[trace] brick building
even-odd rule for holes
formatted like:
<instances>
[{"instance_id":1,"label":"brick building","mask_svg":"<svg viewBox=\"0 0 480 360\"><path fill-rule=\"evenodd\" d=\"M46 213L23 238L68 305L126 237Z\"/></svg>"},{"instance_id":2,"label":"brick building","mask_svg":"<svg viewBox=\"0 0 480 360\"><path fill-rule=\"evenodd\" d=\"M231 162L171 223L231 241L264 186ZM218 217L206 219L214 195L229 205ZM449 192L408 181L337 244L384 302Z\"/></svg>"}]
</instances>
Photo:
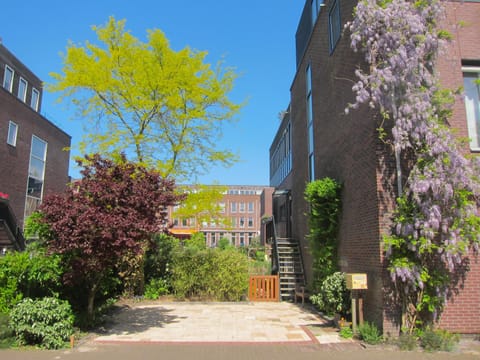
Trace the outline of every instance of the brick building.
<instances>
[{"instance_id":1,"label":"brick building","mask_svg":"<svg viewBox=\"0 0 480 360\"><path fill-rule=\"evenodd\" d=\"M273 213L271 204L273 188L262 186L236 185L228 185L222 199L219 203L220 212L220 216L226 220L224 225L220 225L220 221L200 222L192 218L186 219L174 218L173 213L176 210L173 208L169 210L169 217L174 225L170 230L172 234L181 237L188 237L195 232L201 232L205 234L207 247L216 247L220 239L225 238L229 239L231 245L238 247L249 246L254 239L258 239L261 243L265 243L263 226L261 221L263 216L269 216Z\"/></svg>"},{"instance_id":2,"label":"brick building","mask_svg":"<svg viewBox=\"0 0 480 360\"><path fill-rule=\"evenodd\" d=\"M350 49L348 32L342 33L343 25L351 19L357 0L307 0L296 32L296 48L297 70L291 86L291 100L270 149L270 185L275 187L280 200L273 203L277 231L282 235L300 241L307 284L311 279L312 260L308 251L307 234L307 205L303 197L306 182L329 176L343 184L339 239L339 264L342 271L368 273L368 289L365 295L365 311L366 320L375 322L386 334L398 332L398 317L384 299L384 290L390 279L383 266L382 238L390 229L390 219L396 194L395 158L390 148L380 141L376 130L378 116L365 106L346 115L344 110L348 103L354 103L352 85L355 81L354 70L364 65L361 54L355 53ZM480 124L479 87L474 82L480 75L480 3L476 1L451 1L446 3L448 17L444 25L453 35L454 39L439 60L438 68L442 86L455 89L464 86L467 94L466 101L460 97L455 104L451 124L460 136L471 137L470 148L466 147L464 152L475 154L480 150ZM442 317L441 325L448 329L465 333L480 333L480 263L473 260L462 292L449 302Z\"/></svg>"},{"instance_id":3,"label":"brick building","mask_svg":"<svg viewBox=\"0 0 480 360\"><path fill-rule=\"evenodd\" d=\"M23 227L24 219L34 211L40 203L44 195L50 192L59 192L63 190L68 182L69 152L63 149L70 146L71 137L40 114L42 95L42 81L33 73L5 47L0 42L0 134L2 141L0 145L0 191L9 195L8 203L19 228Z\"/></svg>"}]
</instances>

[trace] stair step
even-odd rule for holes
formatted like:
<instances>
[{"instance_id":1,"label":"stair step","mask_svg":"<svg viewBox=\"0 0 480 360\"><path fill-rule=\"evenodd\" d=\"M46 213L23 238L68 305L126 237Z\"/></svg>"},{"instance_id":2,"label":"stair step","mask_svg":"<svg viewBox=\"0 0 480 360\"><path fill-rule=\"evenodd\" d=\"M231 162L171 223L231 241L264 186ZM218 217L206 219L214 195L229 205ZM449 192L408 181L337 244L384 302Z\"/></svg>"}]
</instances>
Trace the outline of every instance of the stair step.
<instances>
[{"instance_id":1,"label":"stair step","mask_svg":"<svg viewBox=\"0 0 480 360\"><path fill-rule=\"evenodd\" d=\"M305 279L300 248L298 243L295 239L289 238L282 238L280 239L276 239L277 248L276 248L278 259L278 266L280 278L280 297L282 301L290 301L294 299L295 287L299 284L305 285Z\"/></svg>"}]
</instances>

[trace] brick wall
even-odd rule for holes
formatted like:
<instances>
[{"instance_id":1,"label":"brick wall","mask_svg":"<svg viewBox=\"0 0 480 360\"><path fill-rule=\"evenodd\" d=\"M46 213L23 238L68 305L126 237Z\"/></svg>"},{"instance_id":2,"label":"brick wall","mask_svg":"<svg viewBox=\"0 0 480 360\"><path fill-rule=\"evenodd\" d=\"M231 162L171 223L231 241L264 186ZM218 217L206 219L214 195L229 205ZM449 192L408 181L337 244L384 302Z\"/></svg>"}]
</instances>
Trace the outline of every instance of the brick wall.
<instances>
[{"instance_id":1,"label":"brick wall","mask_svg":"<svg viewBox=\"0 0 480 360\"><path fill-rule=\"evenodd\" d=\"M472 61L480 65L480 2L447 2L447 17L444 22L443 27L450 31L454 39L449 43L445 52L439 59L438 70L442 86L451 89L457 89L463 86L463 79L461 67L463 62ZM470 259L470 270L458 295L449 300L441 318L440 326L449 330L464 333L480 333L480 265L478 257L472 255ZM463 99L459 96L453 108L453 115L451 121L452 127L456 128L460 137L467 138L468 134L465 109ZM464 149L466 154L471 153L467 144ZM479 153L473 154L479 156Z\"/></svg>"},{"instance_id":2,"label":"brick wall","mask_svg":"<svg viewBox=\"0 0 480 360\"><path fill-rule=\"evenodd\" d=\"M355 80L354 71L361 62L361 57L350 49L348 36L342 36L333 53L330 54L328 39L328 9L333 1L325 1L326 7L322 8L305 55L299 65L291 90L293 165L292 176L295 180L292 187L293 227L294 236L302 242L307 275L307 281L311 281L312 260L308 251L307 230L307 205L303 199L303 192L308 179L306 105L305 69L309 63L312 68L312 89L314 113L315 157L315 178L332 177L343 184L342 199L343 208L341 213L339 239L339 262L343 272L367 272L369 288L364 295L365 316L368 321L373 321L381 327L383 320L383 282L384 274L381 255L381 236L379 227L378 188L382 183L383 170L379 170L377 155L379 143L376 131L377 124L373 114L365 107L346 115L344 111L348 104L354 100L351 88ZM356 1L340 1L342 24L351 19L354 5Z\"/></svg>"},{"instance_id":3,"label":"brick wall","mask_svg":"<svg viewBox=\"0 0 480 360\"><path fill-rule=\"evenodd\" d=\"M43 195L53 192L59 192L63 190L68 182L69 152L62 149L70 146L71 137L30 107L30 99L33 86L40 92L39 109L41 102L42 83L34 74L0 43L0 80L3 85L3 76L6 63L15 71L13 82L13 88L11 93L0 86L0 191L9 194L10 204L21 227L24 216L32 136L35 135L47 143L47 152L45 170ZM16 146L7 145L8 128L10 120L18 125ZM24 78L28 83L26 100L24 102L17 98L17 90L20 77Z\"/></svg>"},{"instance_id":4,"label":"brick wall","mask_svg":"<svg viewBox=\"0 0 480 360\"><path fill-rule=\"evenodd\" d=\"M328 36L328 9L334 0L329 0L321 11L304 55L298 62L298 67L291 89L291 108L293 164L290 179L292 199L292 222L293 236L301 241L304 254L307 281L311 281L312 263L308 248L307 205L302 197L308 178L308 143L306 117L306 96L305 69L309 63L312 68L315 150L315 178L332 177L343 184L339 240L339 263L343 272L367 272L369 289L365 293L365 318L381 326L386 334L398 334L400 319L398 305L389 298L388 291L390 284L389 275L385 268L382 247L383 235L390 232L391 215L397 190L395 159L392 149L380 141L376 132L378 121L376 114L363 107L345 116L344 110L348 103L353 101L352 86L355 80L354 71L362 62L362 58L350 49L348 35L343 34L332 55L329 51ZM442 84L457 88L462 85L461 59L480 60L478 41L480 31L480 2L454 2L448 4L448 16L446 23L455 37L446 54L442 54L439 68ZM441 325L451 330L462 332L480 332L480 314L478 302L479 296L479 265L472 260L472 268L465 283L465 288L446 308ZM454 107L454 116L450 124L457 129L460 136L467 136L464 105L460 97ZM340 0L342 24L351 19L356 0ZM458 315L463 312L475 319L474 324L463 325L467 315ZM464 27L455 26L461 18L464 22Z\"/></svg>"}]
</instances>

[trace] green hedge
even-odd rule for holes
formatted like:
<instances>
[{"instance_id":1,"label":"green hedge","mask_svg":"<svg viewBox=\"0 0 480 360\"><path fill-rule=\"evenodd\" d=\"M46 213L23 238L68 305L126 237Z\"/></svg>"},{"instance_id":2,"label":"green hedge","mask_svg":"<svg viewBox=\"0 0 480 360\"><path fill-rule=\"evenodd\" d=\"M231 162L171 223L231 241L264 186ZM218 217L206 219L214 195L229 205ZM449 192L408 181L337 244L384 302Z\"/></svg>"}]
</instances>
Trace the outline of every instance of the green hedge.
<instances>
[{"instance_id":1,"label":"green hedge","mask_svg":"<svg viewBox=\"0 0 480 360\"><path fill-rule=\"evenodd\" d=\"M201 251L191 251L187 250L176 253L174 257L172 269L172 286L175 296L179 298L195 298L207 300L224 301L237 301L242 299L246 295L248 288L248 259L246 255L239 252L235 249L228 249L224 250L214 249L208 249Z\"/></svg>"}]
</instances>

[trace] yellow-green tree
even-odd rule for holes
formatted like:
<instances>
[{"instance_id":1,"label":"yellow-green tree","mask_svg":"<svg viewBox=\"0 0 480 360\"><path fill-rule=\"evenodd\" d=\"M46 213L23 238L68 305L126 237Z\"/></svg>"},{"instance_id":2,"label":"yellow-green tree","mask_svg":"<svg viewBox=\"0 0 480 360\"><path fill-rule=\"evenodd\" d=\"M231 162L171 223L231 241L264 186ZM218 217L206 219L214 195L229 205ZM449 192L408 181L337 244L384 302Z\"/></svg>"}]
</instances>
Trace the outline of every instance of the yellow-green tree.
<instances>
[{"instance_id":1,"label":"yellow-green tree","mask_svg":"<svg viewBox=\"0 0 480 360\"><path fill-rule=\"evenodd\" d=\"M82 152L97 152L107 155L114 155L124 152L136 158L131 160L156 168L164 177L173 176L181 180L207 171L212 164L230 166L236 159L236 155L227 149L219 149L217 145L225 122L232 121L241 106L229 100L228 96L236 76L232 68L227 68L220 62L214 67L205 62L206 52L192 50L188 47L178 51L172 50L163 32L157 29L148 31L147 42L142 42L125 30L125 20L118 21L111 17L105 25L92 27L98 38L98 45L90 42L78 45L70 42L63 57L62 73L51 73L54 82L48 86L48 90L62 93L59 101L70 100L76 107L82 120L88 120L94 123L80 145Z\"/></svg>"},{"instance_id":2,"label":"yellow-green tree","mask_svg":"<svg viewBox=\"0 0 480 360\"><path fill-rule=\"evenodd\" d=\"M213 223L220 228L230 228L230 219L225 216L225 209L222 207L221 202L228 188L226 186L216 185L197 185L179 189L188 194L187 196L179 208L175 211L173 215L175 218L186 219L193 219L196 230L201 230L204 224L211 224Z\"/></svg>"}]
</instances>

